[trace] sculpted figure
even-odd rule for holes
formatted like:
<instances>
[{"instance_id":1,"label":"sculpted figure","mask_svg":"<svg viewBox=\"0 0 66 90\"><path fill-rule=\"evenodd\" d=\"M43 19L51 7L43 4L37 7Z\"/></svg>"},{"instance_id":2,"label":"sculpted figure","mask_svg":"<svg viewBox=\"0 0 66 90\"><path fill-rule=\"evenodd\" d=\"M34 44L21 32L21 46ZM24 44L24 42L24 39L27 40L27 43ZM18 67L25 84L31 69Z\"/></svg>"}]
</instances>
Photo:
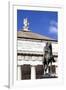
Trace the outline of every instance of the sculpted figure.
<instances>
[{"instance_id":1,"label":"sculpted figure","mask_svg":"<svg viewBox=\"0 0 66 90\"><path fill-rule=\"evenodd\" d=\"M44 70L44 74L48 73L49 71L49 64L53 65L52 64L52 62L55 62L54 57L52 53L52 46L50 42L47 42L45 47L44 48L44 53L43 62Z\"/></svg>"}]
</instances>

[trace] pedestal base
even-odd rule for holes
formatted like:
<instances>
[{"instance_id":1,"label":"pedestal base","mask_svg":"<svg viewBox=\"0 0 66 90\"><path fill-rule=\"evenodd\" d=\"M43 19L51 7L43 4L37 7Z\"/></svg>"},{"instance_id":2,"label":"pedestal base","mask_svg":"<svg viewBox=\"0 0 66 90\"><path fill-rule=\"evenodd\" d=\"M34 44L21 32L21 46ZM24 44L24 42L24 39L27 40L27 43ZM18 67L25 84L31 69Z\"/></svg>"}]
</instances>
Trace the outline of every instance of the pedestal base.
<instances>
[{"instance_id":1,"label":"pedestal base","mask_svg":"<svg viewBox=\"0 0 66 90\"><path fill-rule=\"evenodd\" d=\"M56 76L52 76L51 74L47 73L41 76L43 77L40 78L59 78Z\"/></svg>"}]
</instances>

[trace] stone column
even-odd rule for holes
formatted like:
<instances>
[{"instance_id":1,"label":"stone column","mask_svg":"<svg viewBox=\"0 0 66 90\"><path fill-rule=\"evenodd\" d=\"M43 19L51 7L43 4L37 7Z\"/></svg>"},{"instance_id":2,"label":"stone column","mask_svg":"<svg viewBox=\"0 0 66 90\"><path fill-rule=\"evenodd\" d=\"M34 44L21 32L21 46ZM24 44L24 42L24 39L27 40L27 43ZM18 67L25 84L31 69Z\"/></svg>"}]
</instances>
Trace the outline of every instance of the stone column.
<instances>
[{"instance_id":1,"label":"stone column","mask_svg":"<svg viewBox=\"0 0 66 90\"><path fill-rule=\"evenodd\" d=\"M17 79L20 80L21 80L21 66L19 64L17 68L18 69L17 74L18 72Z\"/></svg>"},{"instance_id":2,"label":"stone column","mask_svg":"<svg viewBox=\"0 0 66 90\"><path fill-rule=\"evenodd\" d=\"M31 79L36 79L36 74L35 65L31 65Z\"/></svg>"}]
</instances>

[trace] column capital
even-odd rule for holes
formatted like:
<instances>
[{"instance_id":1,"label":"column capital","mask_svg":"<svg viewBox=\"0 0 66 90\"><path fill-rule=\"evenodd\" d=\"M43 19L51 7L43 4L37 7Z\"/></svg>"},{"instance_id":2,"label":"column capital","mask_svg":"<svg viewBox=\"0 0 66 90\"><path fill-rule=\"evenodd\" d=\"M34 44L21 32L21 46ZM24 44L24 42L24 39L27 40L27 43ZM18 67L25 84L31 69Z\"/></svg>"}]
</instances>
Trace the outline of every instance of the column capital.
<instances>
[{"instance_id":1,"label":"column capital","mask_svg":"<svg viewBox=\"0 0 66 90\"><path fill-rule=\"evenodd\" d=\"M38 66L36 65L29 65L32 67Z\"/></svg>"}]
</instances>

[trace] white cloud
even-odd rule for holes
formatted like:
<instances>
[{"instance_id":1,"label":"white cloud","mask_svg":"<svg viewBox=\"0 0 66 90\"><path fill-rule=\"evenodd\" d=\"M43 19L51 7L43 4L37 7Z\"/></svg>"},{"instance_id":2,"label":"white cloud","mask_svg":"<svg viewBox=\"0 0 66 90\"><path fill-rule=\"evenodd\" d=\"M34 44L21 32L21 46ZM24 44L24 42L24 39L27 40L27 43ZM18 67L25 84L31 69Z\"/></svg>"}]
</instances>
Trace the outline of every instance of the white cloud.
<instances>
[{"instance_id":1,"label":"white cloud","mask_svg":"<svg viewBox=\"0 0 66 90\"><path fill-rule=\"evenodd\" d=\"M50 33L57 33L58 31L56 27L52 26L50 26L49 29Z\"/></svg>"},{"instance_id":2,"label":"white cloud","mask_svg":"<svg viewBox=\"0 0 66 90\"><path fill-rule=\"evenodd\" d=\"M57 23L58 22L52 21L50 22L49 31L51 33L57 33L58 32Z\"/></svg>"}]
</instances>

